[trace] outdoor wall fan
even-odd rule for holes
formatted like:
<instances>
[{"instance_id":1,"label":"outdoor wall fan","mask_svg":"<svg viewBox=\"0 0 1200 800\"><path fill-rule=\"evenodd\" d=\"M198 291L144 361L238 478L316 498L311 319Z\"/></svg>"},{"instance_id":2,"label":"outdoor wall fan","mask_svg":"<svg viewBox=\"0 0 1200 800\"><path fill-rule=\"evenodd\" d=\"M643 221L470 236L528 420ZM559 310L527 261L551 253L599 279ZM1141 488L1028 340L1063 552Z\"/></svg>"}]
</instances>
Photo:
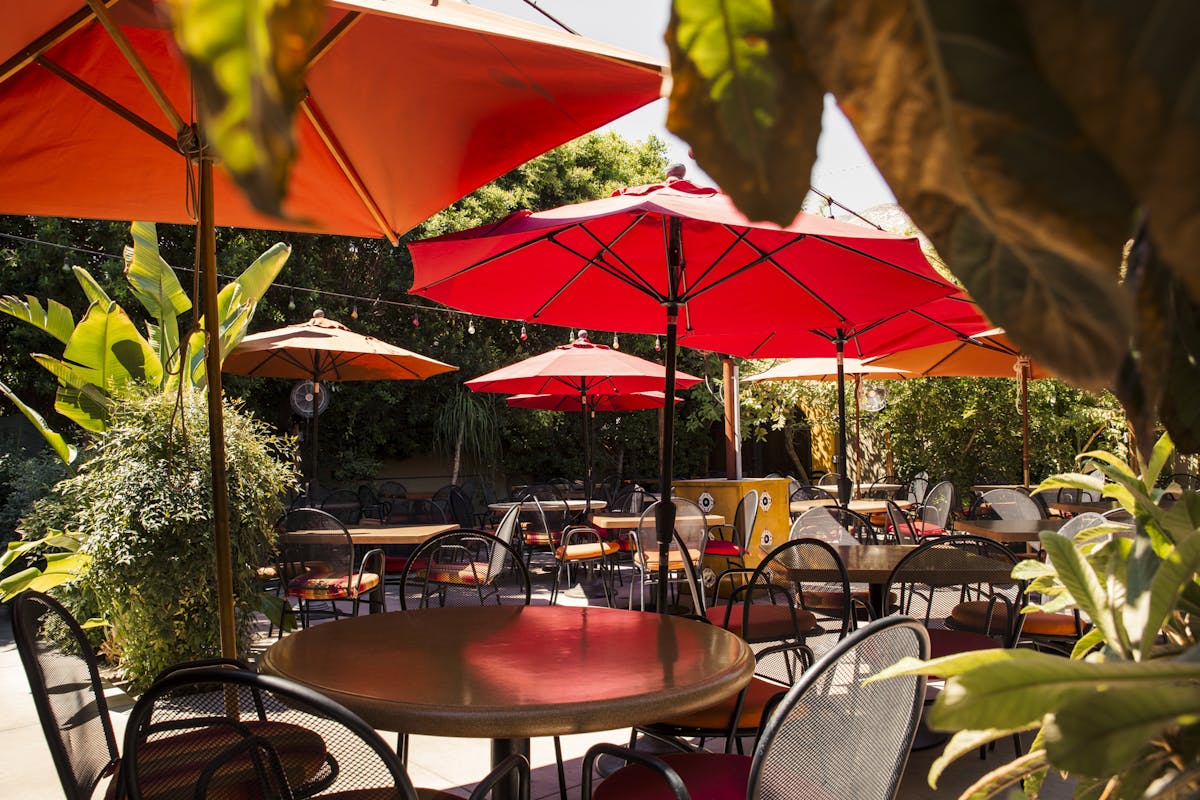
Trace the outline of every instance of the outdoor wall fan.
<instances>
[{"instance_id":1,"label":"outdoor wall fan","mask_svg":"<svg viewBox=\"0 0 1200 800\"><path fill-rule=\"evenodd\" d=\"M312 380L304 380L296 383L290 392L290 404L293 411L297 414L307 419L313 418L314 412L319 415L327 409L330 399L329 385L320 386L320 392Z\"/></svg>"}]
</instances>

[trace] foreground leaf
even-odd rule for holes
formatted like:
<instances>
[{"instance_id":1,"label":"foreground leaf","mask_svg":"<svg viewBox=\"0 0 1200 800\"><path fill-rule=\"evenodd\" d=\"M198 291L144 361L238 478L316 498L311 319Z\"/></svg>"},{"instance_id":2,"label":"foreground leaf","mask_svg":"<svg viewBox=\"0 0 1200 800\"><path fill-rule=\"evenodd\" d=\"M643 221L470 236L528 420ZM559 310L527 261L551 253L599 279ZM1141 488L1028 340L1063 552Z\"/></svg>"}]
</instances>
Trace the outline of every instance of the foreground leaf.
<instances>
[{"instance_id":1,"label":"foreground leaf","mask_svg":"<svg viewBox=\"0 0 1200 800\"><path fill-rule=\"evenodd\" d=\"M39 300L31 295L26 295L26 299L22 300L14 296L0 297L0 311L30 324L51 335L64 344L68 341L75 325L73 315L69 308L54 300L48 300L44 309Z\"/></svg>"},{"instance_id":2,"label":"foreground leaf","mask_svg":"<svg viewBox=\"0 0 1200 800\"><path fill-rule=\"evenodd\" d=\"M78 456L78 451L75 445L68 443L63 436L52 429L41 415L18 398L5 383L0 382L0 390L22 413L26 418L43 437L54 451L68 468L72 468Z\"/></svg>"}]
</instances>

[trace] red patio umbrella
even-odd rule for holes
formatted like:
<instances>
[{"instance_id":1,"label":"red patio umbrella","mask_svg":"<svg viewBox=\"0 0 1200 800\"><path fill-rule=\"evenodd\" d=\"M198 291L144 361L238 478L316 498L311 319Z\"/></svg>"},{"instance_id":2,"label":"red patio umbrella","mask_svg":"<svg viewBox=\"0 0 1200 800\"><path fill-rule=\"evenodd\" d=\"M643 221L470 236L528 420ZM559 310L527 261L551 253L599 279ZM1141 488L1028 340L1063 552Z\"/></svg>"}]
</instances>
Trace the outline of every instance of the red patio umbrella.
<instances>
[{"instance_id":1,"label":"red patio umbrella","mask_svg":"<svg viewBox=\"0 0 1200 800\"><path fill-rule=\"evenodd\" d=\"M665 393L657 391L623 394L599 395L589 395L583 403L576 397L565 395L543 394L518 394L506 398L507 405L511 407L555 411L577 412L587 408L592 412L624 412L662 408L665 401ZM676 397L676 403L682 402L682 398Z\"/></svg>"},{"instance_id":2,"label":"red patio umbrella","mask_svg":"<svg viewBox=\"0 0 1200 800\"><path fill-rule=\"evenodd\" d=\"M329 3L322 37L310 53L304 95L294 128L298 151L282 220L256 212L214 166L194 114L190 77L162 15L169 4L150 0L18 0L5 5L0 47L0 213L196 223L204 311L217 308L214 224L386 237L396 244L399 234L461 196L525 160L658 98L662 66L636 54L457 2L429 0L341 0ZM211 348L207 358L216 568L223 654L235 656L228 507L224 465L219 348Z\"/></svg>"},{"instance_id":3,"label":"red patio umbrella","mask_svg":"<svg viewBox=\"0 0 1200 800\"><path fill-rule=\"evenodd\" d=\"M658 392L660 405L665 404L667 395L661 391L667 384L667 370L664 365L588 341L586 331L581 331L574 342L528 358L466 382L466 386L473 391L512 393L540 396L558 396L573 403L579 409L591 405L600 398ZM583 421L585 476L585 496L590 510L592 484L590 450L589 414L584 414ZM685 389L700 383L702 379L683 373L672 375L670 395L673 401L675 388Z\"/></svg>"},{"instance_id":4,"label":"red patio umbrella","mask_svg":"<svg viewBox=\"0 0 1200 800\"><path fill-rule=\"evenodd\" d=\"M321 383L327 381L373 380L420 380L458 368L350 330L342 324L326 318L319 309L309 321L247 336L225 359L221 370L228 373L262 377L306 378L312 381L315 393L321 391ZM310 499L313 494L317 477L317 446L318 414L315 407L311 419Z\"/></svg>"},{"instance_id":5,"label":"red patio umbrella","mask_svg":"<svg viewBox=\"0 0 1200 800\"><path fill-rule=\"evenodd\" d=\"M674 375L679 324L685 333L744 333L761 338L774 330L822 330L833 339L894 313L955 292L955 287L937 275L924 257L917 240L801 213L789 227L748 221L725 195L681 179L669 183L625 189L608 198L537 212L521 211L493 224L410 244L415 270L413 292L463 310L503 318L640 333L666 333L666 375ZM668 382L664 415L661 482L664 497L670 497L673 439L673 386ZM674 504L662 503L656 522L664 574L674 522ZM659 580L660 608L665 608L666 574Z\"/></svg>"}]
</instances>

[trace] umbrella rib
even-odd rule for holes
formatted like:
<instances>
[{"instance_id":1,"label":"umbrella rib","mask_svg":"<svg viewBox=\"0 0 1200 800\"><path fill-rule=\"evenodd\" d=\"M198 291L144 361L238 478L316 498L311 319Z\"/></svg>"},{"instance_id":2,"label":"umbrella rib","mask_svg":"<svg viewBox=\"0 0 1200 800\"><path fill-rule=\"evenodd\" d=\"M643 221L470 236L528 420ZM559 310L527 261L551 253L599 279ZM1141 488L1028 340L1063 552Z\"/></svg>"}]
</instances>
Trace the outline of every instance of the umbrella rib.
<instances>
[{"instance_id":1,"label":"umbrella rib","mask_svg":"<svg viewBox=\"0 0 1200 800\"><path fill-rule=\"evenodd\" d=\"M905 273L930 283L941 285L945 282L940 277L925 275L911 268L901 265L828 237L817 234L809 234L810 237L816 240L860 256Z\"/></svg>"},{"instance_id":2,"label":"umbrella rib","mask_svg":"<svg viewBox=\"0 0 1200 800\"><path fill-rule=\"evenodd\" d=\"M448 281L454 280L468 273L519 252L527 248L545 241L553 241L553 235L564 231L548 231L535 237L517 244L501 252L463 267L447 275L430 282L421 287L414 286L410 291L414 293L418 291L427 291ZM502 224L505 220L495 223L493 228ZM576 223L573 227L578 227L580 223Z\"/></svg>"},{"instance_id":3,"label":"umbrella rib","mask_svg":"<svg viewBox=\"0 0 1200 800\"><path fill-rule=\"evenodd\" d=\"M165 146L177 155L180 151L176 139L162 131L146 119L84 81L58 64L39 54L33 61L85 95L103 106Z\"/></svg>"},{"instance_id":4,"label":"umbrella rib","mask_svg":"<svg viewBox=\"0 0 1200 800\"><path fill-rule=\"evenodd\" d=\"M351 26L358 22L362 15L358 10L346 14L334 24L326 34L311 49L307 58L306 69L310 68L331 49L334 44L348 31Z\"/></svg>"},{"instance_id":5,"label":"umbrella rib","mask_svg":"<svg viewBox=\"0 0 1200 800\"><path fill-rule=\"evenodd\" d=\"M697 278L692 285L700 286L712 271L741 243L745 242L750 232L747 228L739 233L729 225L722 225L725 229L735 234L735 238L720 254L713 258L710 264ZM696 290L693 295L684 290L681 301L684 302L718 285L727 278L723 278L714 283L712 287L706 287ZM746 243L759 252L759 258L741 268L746 269L757 265L763 261L766 257L761 250L755 247L752 243Z\"/></svg>"},{"instance_id":6,"label":"umbrella rib","mask_svg":"<svg viewBox=\"0 0 1200 800\"><path fill-rule=\"evenodd\" d=\"M612 248L634 229L648 214L644 212L635 216L628 226L617 235L608 243L602 242L590 228L584 227L585 232L604 251L588 261L595 261L599 267L614 277L624 281L633 288L639 288L644 293L661 301L665 300L642 275L630 268L628 263L619 255ZM609 254L617 264L611 265L601 257L605 253ZM617 265L625 271L620 271ZM584 257L581 253L578 257Z\"/></svg>"},{"instance_id":7,"label":"umbrella rib","mask_svg":"<svg viewBox=\"0 0 1200 800\"><path fill-rule=\"evenodd\" d=\"M300 105L326 150L334 160L345 178L379 228L380 232L386 237L393 246L399 246L399 237L387 222L381 210L348 158L309 94L304 99Z\"/></svg>"}]
</instances>

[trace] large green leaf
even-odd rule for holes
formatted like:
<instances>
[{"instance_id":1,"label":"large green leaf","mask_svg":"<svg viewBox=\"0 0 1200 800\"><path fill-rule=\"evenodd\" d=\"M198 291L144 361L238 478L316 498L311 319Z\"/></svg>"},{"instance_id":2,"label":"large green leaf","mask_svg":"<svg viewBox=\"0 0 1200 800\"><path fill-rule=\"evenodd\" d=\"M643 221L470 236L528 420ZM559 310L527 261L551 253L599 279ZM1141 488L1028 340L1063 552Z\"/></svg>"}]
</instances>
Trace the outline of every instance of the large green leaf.
<instances>
[{"instance_id":1,"label":"large green leaf","mask_svg":"<svg viewBox=\"0 0 1200 800\"><path fill-rule=\"evenodd\" d=\"M54 300L48 300L44 309L39 300L31 295L27 295L25 301L11 295L0 297L0 311L33 325L54 337L64 344L68 341L75 326L73 315L69 308Z\"/></svg>"},{"instance_id":2,"label":"large green leaf","mask_svg":"<svg viewBox=\"0 0 1200 800\"><path fill-rule=\"evenodd\" d=\"M156 354L124 311L113 302L106 306L95 302L77 326L64 352L64 360L77 366L77 372L87 382L111 392L135 381L155 386L161 385L163 372Z\"/></svg>"},{"instance_id":3,"label":"large green leaf","mask_svg":"<svg viewBox=\"0 0 1200 800\"><path fill-rule=\"evenodd\" d=\"M1188 584L1194 584L1200 571L1200 535L1194 530L1165 558L1160 561L1154 573L1149 591L1149 606L1140 633L1140 656L1143 660L1148 659L1160 631Z\"/></svg>"},{"instance_id":4,"label":"large green leaf","mask_svg":"<svg viewBox=\"0 0 1200 800\"><path fill-rule=\"evenodd\" d=\"M1059 578L1078 606L1104 635L1106 642L1126 653L1130 653L1130 645L1126 633L1119 624L1107 590L1090 563L1083 557L1071 539L1053 532L1045 531L1040 534L1041 543L1058 573Z\"/></svg>"},{"instance_id":5,"label":"large green leaf","mask_svg":"<svg viewBox=\"0 0 1200 800\"><path fill-rule=\"evenodd\" d=\"M91 274L86 270L80 267L72 267L73 273L84 292L89 304L98 303L105 307L113 302L104 290Z\"/></svg>"},{"instance_id":6,"label":"large green leaf","mask_svg":"<svg viewBox=\"0 0 1200 800\"><path fill-rule=\"evenodd\" d=\"M324 14L323 0L171 0L169 4L175 40L187 59L203 117L206 137L221 155L222 165L258 210L280 217L290 168L295 156L292 115L304 95L304 76L310 49L321 31Z\"/></svg>"},{"instance_id":7,"label":"large green leaf","mask_svg":"<svg viewBox=\"0 0 1200 800\"><path fill-rule=\"evenodd\" d=\"M1191 683L1146 685L1130 687L1110 687L1100 696L1074 698L1060 707L1045 729L1047 750L1053 763L1071 772L1097 777L1121 771L1143 755L1150 743L1166 729L1180 724L1195 725L1200 721L1200 687L1193 678Z\"/></svg>"},{"instance_id":8,"label":"large green leaf","mask_svg":"<svg viewBox=\"0 0 1200 800\"><path fill-rule=\"evenodd\" d=\"M98 432L105 430L111 404L111 400L106 392L100 387L90 383L79 373L78 367L42 354L32 354L33 360L54 375L59 380L59 388L56 395L55 410L89 431Z\"/></svg>"},{"instance_id":9,"label":"large green leaf","mask_svg":"<svg viewBox=\"0 0 1200 800\"><path fill-rule=\"evenodd\" d=\"M41 570L31 567L0 580L0 601L4 601L26 590L32 590L42 592L77 578L90 561L90 557L82 553L51 553L46 555L46 568Z\"/></svg>"},{"instance_id":10,"label":"large green leaf","mask_svg":"<svg viewBox=\"0 0 1200 800\"><path fill-rule=\"evenodd\" d=\"M1037 652L1038 658L1023 659L1019 665L1002 661L978 667L951 679L937 699L927 718L932 727L951 730L967 729L1020 728L1033 725L1076 698L1085 698L1098 705L1104 704L1102 693L1122 687L1141 688L1200 680L1200 665L1165 659L1142 662L1117 661L1107 662L1075 661Z\"/></svg>"},{"instance_id":11,"label":"large green leaf","mask_svg":"<svg viewBox=\"0 0 1200 800\"><path fill-rule=\"evenodd\" d=\"M977 753L981 747L999 740L1009 739L1015 734L1027 731L1036 726L1029 726L1014 730L1002 730L998 729L959 731L953 735L941 754L931 766L928 776L929 785L934 788L947 767L952 763L965 755ZM995 790L1019 783L1028 773L1045 768L1045 751L1025 756L989 773L985 791L967 793L959 797L990 797Z\"/></svg>"},{"instance_id":12,"label":"large green leaf","mask_svg":"<svg viewBox=\"0 0 1200 800\"><path fill-rule=\"evenodd\" d=\"M0 382L0 390L22 413L43 437L54 451L68 467L72 467L77 459L78 451L75 445L69 443L58 433L52 429L41 415L18 398L5 383Z\"/></svg>"},{"instance_id":13,"label":"large green leaf","mask_svg":"<svg viewBox=\"0 0 1200 800\"><path fill-rule=\"evenodd\" d=\"M813 77L802 50L794 40L786 16L776 16L783 7L766 0L675 0L666 38L670 44L673 90L668 115L668 128L687 140L708 173L736 197L742 210L752 219L771 219L781 224L791 223L807 190L819 134L824 92Z\"/></svg>"},{"instance_id":14,"label":"large green leaf","mask_svg":"<svg viewBox=\"0 0 1200 800\"><path fill-rule=\"evenodd\" d=\"M125 274L134 294L143 306L157 321L157 335L151 344L157 348L160 362L165 369L179 344L179 334L177 316L191 308L191 303L171 267L161 258L158 247L156 228L153 223L135 222L130 225L133 245L124 247Z\"/></svg>"}]
</instances>

